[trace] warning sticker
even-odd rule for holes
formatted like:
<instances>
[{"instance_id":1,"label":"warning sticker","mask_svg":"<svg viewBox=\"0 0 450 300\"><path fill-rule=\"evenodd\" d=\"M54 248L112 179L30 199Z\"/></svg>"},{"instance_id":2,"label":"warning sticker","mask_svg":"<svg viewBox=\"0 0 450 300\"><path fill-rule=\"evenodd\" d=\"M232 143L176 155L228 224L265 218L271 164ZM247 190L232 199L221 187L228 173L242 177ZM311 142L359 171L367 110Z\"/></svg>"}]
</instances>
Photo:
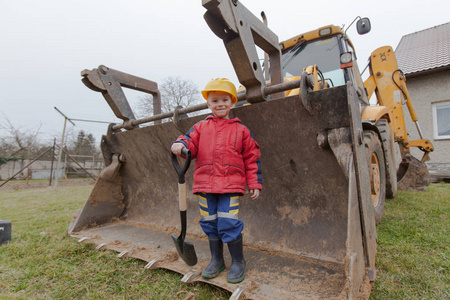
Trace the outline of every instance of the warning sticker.
<instances>
[{"instance_id":1,"label":"warning sticker","mask_svg":"<svg viewBox=\"0 0 450 300\"><path fill-rule=\"evenodd\" d=\"M395 91L394 92L394 102L396 103L400 103L402 102L402 98L401 91L397 90Z\"/></svg>"}]
</instances>

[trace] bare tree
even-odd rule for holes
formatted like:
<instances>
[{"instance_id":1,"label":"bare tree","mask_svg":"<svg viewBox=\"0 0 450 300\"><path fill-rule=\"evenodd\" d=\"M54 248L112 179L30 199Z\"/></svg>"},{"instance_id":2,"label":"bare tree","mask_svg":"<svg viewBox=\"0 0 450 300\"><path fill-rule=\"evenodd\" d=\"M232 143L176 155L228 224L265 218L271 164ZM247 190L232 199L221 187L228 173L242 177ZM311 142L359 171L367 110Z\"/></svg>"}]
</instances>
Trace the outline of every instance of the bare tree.
<instances>
[{"instance_id":1,"label":"bare tree","mask_svg":"<svg viewBox=\"0 0 450 300\"><path fill-rule=\"evenodd\" d=\"M40 126L34 129L24 128L19 128L15 127L7 117L3 113L3 117L0 123L0 138L1 142L0 147L0 154L5 155L10 155L13 153L18 153L22 150L30 151L32 155L37 153L42 146L39 141L38 135L39 137Z\"/></svg>"},{"instance_id":2,"label":"bare tree","mask_svg":"<svg viewBox=\"0 0 450 300\"><path fill-rule=\"evenodd\" d=\"M163 80L159 87L161 94L161 106L162 112L166 112L173 111L178 106L187 107L199 103L201 98L199 89L192 80L182 78L178 76L177 77L169 76ZM140 117L148 116L153 114L153 99L151 95L139 99L137 104L136 115Z\"/></svg>"}]
</instances>

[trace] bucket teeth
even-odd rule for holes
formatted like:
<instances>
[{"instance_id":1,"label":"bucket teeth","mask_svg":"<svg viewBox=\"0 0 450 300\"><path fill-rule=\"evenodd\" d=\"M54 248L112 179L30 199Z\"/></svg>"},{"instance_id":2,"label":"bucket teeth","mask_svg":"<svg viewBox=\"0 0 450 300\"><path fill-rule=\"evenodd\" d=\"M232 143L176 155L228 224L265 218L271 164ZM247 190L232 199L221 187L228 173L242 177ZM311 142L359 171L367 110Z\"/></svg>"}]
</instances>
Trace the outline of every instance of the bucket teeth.
<instances>
[{"instance_id":1,"label":"bucket teeth","mask_svg":"<svg viewBox=\"0 0 450 300\"><path fill-rule=\"evenodd\" d=\"M242 287L237 287L233 292L229 299L232 300L240 300L245 298L244 293L243 294L244 290Z\"/></svg>"},{"instance_id":2,"label":"bucket teeth","mask_svg":"<svg viewBox=\"0 0 450 300\"><path fill-rule=\"evenodd\" d=\"M107 243L106 243L102 243L100 244L95 248L98 250L102 250L100 249L107 245Z\"/></svg>"},{"instance_id":3,"label":"bucket teeth","mask_svg":"<svg viewBox=\"0 0 450 300\"><path fill-rule=\"evenodd\" d=\"M146 264L144 268L147 269L155 269L156 267L156 263L160 260L158 259L154 259L152 260Z\"/></svg>"},{"instance_id":4,"label":"bucket teeth","mask_svg":"<svg viewBox=\"0 0 450 300\"><path fill-rule=\"evenodd\" d=\"M369 281L374 282L376 279L376 270L372 269L368 269L367 274L367 275L369 279Z\"/></svg>"},{"instance_id":5,"label":"bucket teeth","mask_svg":"<svg viewBox=\"0 0 450 300\"><path fill-rule=\"evenodd\" d=\"M198 276L199 273L198 273L194 271L190 271L186 273L181 280L184 283L190 283L194 281Z\"/></svg>"},{"instance_id":6,"label":"bucket teeth","mask_svg":"<svg viewBox=\"0 0 450 300\"><path fill-rule=\"evenodd\" d=\"M117 257L120 258L126 257L127 254L132 252L130 251L132 250L126 250L122 251L119 255L118 253Z\"/></svg>"}]
</instances>

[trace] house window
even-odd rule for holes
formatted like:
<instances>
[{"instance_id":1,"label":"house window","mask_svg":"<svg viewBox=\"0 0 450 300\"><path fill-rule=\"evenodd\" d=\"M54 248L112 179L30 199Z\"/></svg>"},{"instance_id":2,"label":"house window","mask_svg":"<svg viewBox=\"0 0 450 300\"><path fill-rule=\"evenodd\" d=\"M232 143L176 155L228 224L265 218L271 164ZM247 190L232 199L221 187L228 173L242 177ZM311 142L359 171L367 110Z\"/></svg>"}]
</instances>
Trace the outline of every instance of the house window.
<instances>
[{"instance_id":1,"label":"house window","mask_svg":"<svg viewBox=\"0 0 450 300\"><path fill-rule=\"evenodd\" d=\"M436 103L432 104L433 115L434 133L434 139L450 139L450 101L446 102Z\"/></svg>"}]
</instances>

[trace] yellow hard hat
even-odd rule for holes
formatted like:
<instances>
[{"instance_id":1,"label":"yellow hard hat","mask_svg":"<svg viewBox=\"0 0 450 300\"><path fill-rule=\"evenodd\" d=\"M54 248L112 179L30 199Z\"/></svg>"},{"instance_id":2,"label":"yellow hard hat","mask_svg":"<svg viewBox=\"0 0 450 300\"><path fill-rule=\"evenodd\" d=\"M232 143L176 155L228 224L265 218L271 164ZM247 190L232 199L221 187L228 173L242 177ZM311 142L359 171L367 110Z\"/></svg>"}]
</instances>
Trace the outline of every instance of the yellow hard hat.
<instances>
[{"instance_id":1,"label":"yellow hard hat","mask_svg":"<svg viewBox=\"0 0 450 300\"><path fill-rule=\"evenodd\" d=\"M208 93L214 91L219 91L227 93L231 95L232 101L234 105L237 101L237 95L235 85L226 78L216 78L210 80L202 91L202 95L206 101L207 99L208 101Z\"/></svg>"}]
</instances>

